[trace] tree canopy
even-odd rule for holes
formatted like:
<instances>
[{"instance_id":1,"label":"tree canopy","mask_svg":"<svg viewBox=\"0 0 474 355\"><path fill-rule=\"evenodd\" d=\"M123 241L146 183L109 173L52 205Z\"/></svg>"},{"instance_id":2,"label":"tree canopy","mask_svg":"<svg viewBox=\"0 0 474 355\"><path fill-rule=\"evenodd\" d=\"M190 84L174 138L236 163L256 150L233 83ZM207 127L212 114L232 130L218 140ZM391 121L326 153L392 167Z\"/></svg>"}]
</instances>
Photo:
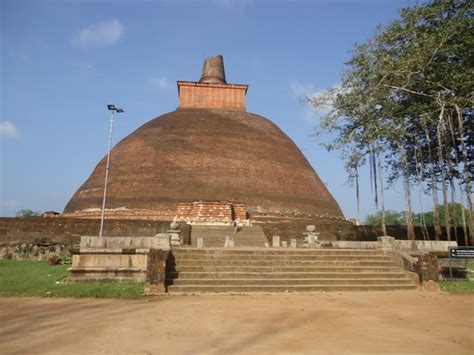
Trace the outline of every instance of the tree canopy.
<instances>
[{"instance_id":1,"label":"tree canopy","mask_svg":"<svg viewBox=\"0 0 474 355\"><path fill-rule=\"evenodd\" d=\"M474 111L472 105L474 94L473 67L474 59L473 2L466 0L433 0L422 4L400 10L399 18L378 29L373 37L365 43L356 45L341 84L317 96L307 97L308 102L316 108L330 108L315 129L315 135L320 138L325 136L336 137L323 145L329 150L336 149L342 150L350 180L358 179L358 169L365 164L369 165L375 196L375 202L384 217L383 198L383 183L391 184L402 178L405 193L406 221L409 239L414 239L412 204L414 186L420 194L429 193L433 198L436 239L439 239L438 188L442 191L444 220L448 227L453 223L448 204L460 199L460 203L467 206L468 213L462 216L464 228L472 226L473 210L471 194L472 174L474 170Z\"/></svg>"},{"instance_id":2,"label":"tree canopy","mask_svg":"<svg viewBox=\"0 0 474 355\"><path fill-rule=\"evenodd\" d=\"M39 217L42 215L38 212L35 212L29 209L21 209L16 213L16 217L19 218L30 218Z\"/></svg>"}]
</instances>

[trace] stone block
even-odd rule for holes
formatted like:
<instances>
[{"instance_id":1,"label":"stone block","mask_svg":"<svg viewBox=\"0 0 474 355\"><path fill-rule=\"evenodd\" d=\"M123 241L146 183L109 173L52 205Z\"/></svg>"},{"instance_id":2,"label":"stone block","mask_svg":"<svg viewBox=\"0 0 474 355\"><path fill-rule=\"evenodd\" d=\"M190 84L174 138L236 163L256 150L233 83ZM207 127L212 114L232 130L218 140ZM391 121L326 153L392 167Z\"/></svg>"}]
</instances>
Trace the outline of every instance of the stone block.
<instances>
[{"instance_id":1,"label":"stone block","mask_svg":"<svg viewBox=\"0 0 474 355\"><path fill-rule=\"evenodd\" d=\"M423 290L433 292L439 292L440 290L439 284L436 282L432 280L428 280L428 281L423 282Z\"/></svg>"},{"instance_id":2,"label":"stone block","mask_svg":"<svg viewBox=\"0 0 474 355\"><path fill-rule=\"evenodd\" d=\"M297 246L297 240L295 239L291 239L290 243L291 247L292 248L296 248Z\"/></svg>"},{"instance_id":3,"label":"stone block","mask_svg":"<svg viewBox=\"0 0 474 355\"><path fill-rule=\"evenodd\" d=\"M283 241L282 240L281 245L283 248L287 248L288 246L288 245L287 241Z\"/></svg>"},{"instance_id":4,"label":"stone block","mask_svg":"<svg viewBox=\"0 0 474 355\"><path fill-rule=\"evenodd\" d=\"M202 238L197 238L197 248L204 248L204 239Z\"/></svg>"},{"instance_id":5,"label":"stone block","mask_svg":"<svg viewBox=\"0 0 474 355\"><path fill-rule=\"evenodd\" d=\"M417 271L420 277L420 279L423 283L430 280L437 282L439 281L439 274L437 258L435 255L425 254L427 255L422 255L418 256Z\"/></svg>"},{"instance_id":6,"label":"stone block","mask_svg":"<svg viewBox=\"0 0 474 355\"><path fill-rule=\"evenodd\" d=\"M272 239L272 247L280 247L280 237L278 236L273 236Z\"/></svg>"},{"instance_id":7,"label":"stone block","mask_svg":"<svg viewBox=\"0 0 474 355\"><path fill-rule=\"evenodd\" d=\"M377 249L381 249L387 251L395 249L395 239L394 237L386 236L380 236L382 237L377 237L378 245L377 244Z\"/></svg>"},{"instance_id":8,"label":"stone block","mask_svg":"<svg viewBox=\"0 0 474 355\"><path fill-rule=\"evenodd\" d=\"M148 252L147 259L146 280L145 293L150 294L165 293L166 291L165 280L166 282L166 264L168 255L167 251L152 249Z\"/></svg>"}]
</instances>

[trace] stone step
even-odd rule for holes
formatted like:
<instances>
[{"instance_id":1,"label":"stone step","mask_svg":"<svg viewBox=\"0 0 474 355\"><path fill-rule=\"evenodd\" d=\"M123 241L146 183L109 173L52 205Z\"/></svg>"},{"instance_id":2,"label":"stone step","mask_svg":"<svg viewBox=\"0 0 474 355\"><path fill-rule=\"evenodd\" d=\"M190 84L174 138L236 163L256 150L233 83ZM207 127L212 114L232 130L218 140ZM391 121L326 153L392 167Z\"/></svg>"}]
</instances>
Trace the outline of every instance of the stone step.
<instances>
[{"instance_id":1,"label":"stone step","mask_svg":"<svg viewBox=\"0 0 474 355\"><path fill-rule=\"evenodd\" d=\"M175 279L179 277L179 279L233 279L231 278L240 279L294 279L313 278L317 279L328 278L352 278L356 279L361 278L377 278L382 276L385 278L406 278L406 273L389 271L385 272L370 272L366 271L352 272L336 272L331 272L178 272L171 272L166 276L170 279Z\"/></svg>"},{"instance_id":2,"label":"stone step","mask_svg":"<svg viewBox=\"0 0 474 355\"><path fill-rule=\"evenodd\" d=\"M222 286L227 285L238 286L265 286L269 285L273 286L286 285L296 286L301 285L357 285L361 284L368 285L380 285L403 284L412 284L412 281L408 277L396 278L386 278L380 277L378 278L360 278L356 279L348 278L336 278L308 279L304 278L300 279L286 279L282 278L268 279L254 279L250 280L246 279L180 279L167 279L168 285L185 286L190 285L195 286L199 285L212 286Z\"/></svg>"},{"instance_id":3,"label":"stone step","mask_svg":"<svg viewBox=\"0 0 474 355\"><path fill-rule=\"evenodd\" d=\"M290 261L294 260L303 261L364 261L362 260L371 261L391 261L390 256L376 255L375 254L369 255L303 255L295 257L294 255L264 255L266 254L255 256L256 255L236 254L195 254L189 255L183 254L174 255L174 259L176 262L189 261L195 261L199 260L204 261L223 260L234 261L238 260L247 261L253 261L257 259L261 261L265 261L269 260L277 262L282 261Z\"/></svg>"},{"instance_id":4,"label":"stone step","mask_svg":"<svg viewBox=\"0 0 474 355\"><path fill-rule=\"evenodd\" d=\"M168 271L173 272L237 272L273 272L277 273L282 272L303 272L301 273L310 272L356 272L354 271L363 272L389 272L400 271L399 266L385 266L381 267L373 266L339 266L341 265L333 266L308 266L304 267L298 266L240 266L237 268L234 266L213 266L203 265L197 266L193 265L187 266L177 265Z\"/></svg>"},{"instance_id":5,"label":"stone step","mask_svg":"<svg viewBox=\"0 0 474 355\"><path fill-rule=\"evenodd\" d=\"M144 282L146 278L146 271L139 268L130 267L126 268L114 267L72 267L67 269L72 273L66 280L68 282L93 282L97 281L104 282L116 282L123 281Z\"/></svg>"},{"instance_id":6,"label":"stone step","mask_svg":"<svg viewBox=\"0 0 474 355\"><path fill-rule=\"evenodd\" d=\"M210 255L223 254L227 255L232 254L255 255L289 255L293 256L302 255L385 255L383 251L377 250L371 250L367 249L363 250L351 249L304 249L300 248L296 249L290 248L257 248L259 249L251 248L201 248L178 247L173 249L172 252L175 255L179 255L190 254L195 255L208 254Z\"/></svg>"},{"instance_id":7,"label":"stone step","mask_svg":"<svg viewBox=\"0 0 474 355\"><path fill-rule=\"evenodd\" d=\"M296 259L284 260L226 260L212 260L190 259L185 259L181 260L177 263L180 267L187 266L233 266L233 268L255 266L253 267L264 266L270 267L289 266L309 267L328 266L397 266L392 260L378 260L372 261L363 259L359 260L343 260L333 261L329 260L319 261L304 261ZM175 265L170 259L168 265L171 267Z\"/></svg>"},{"instance_id":8,"label":"stone step","mask_svg":"<svg viewBox=\"0 0 474 355\"><path fill-rule=\"evenodd\" d=\"M168 287L168 291L173 294L178 293L216 293L220 292L233 293L251 293L256 292L263 293L286 292L323 292L346 291L380 291L403 290L414 290L418 288L418 286L414 284L395 284L369 285L361 283L360 284L348 285L280 285L276 286L272 285L258 285L254 286L250 285L213 285L209 286L201 285L196 285L176 286L172 285Z\"/></svg>"}]
</instances>

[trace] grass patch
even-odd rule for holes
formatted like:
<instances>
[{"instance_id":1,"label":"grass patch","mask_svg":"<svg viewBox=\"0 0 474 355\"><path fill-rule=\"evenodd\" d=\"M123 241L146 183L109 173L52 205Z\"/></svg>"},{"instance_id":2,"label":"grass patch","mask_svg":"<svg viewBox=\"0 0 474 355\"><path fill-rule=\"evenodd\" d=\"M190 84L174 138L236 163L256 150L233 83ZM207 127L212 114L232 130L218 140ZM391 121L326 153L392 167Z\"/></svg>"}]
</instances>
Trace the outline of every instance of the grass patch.
<instances>
[{"instance_id":1,"label":"grass patch","mask_svg":"<svg viewBox=\"0 0 474 355\"><path fill-rule=\"evenodd\" d=\"M0 260L0 296L25 296L48 297L79 297L102 298L137 298L143 294L144 283L124 283L74 283L68 284L59 282L69 275L66 269L71 265L56 265L50 266L46 262L36 261Z\"/></svg>"},{"instance_id":2,"label":"grass patch","mask_svg":"<svg viewBox=\"0 0 474 355\"><path fill-rule=\"evenodd\" d=\"M474 272L474 261L471 261L467 263L467 268L470 272Z\"/></svg>"},{"instance_id":3,"label":"grass patch","mask_svg":"<svg viewBox=\"0 0 474 355\"><path fill-rule=\"evenodd\" d=\"M472 281L467 280L463 281L441 281L440 284L441 290L450 293L474 293L474 282Z\"/></svg>"},{"instance_id":4,"label":"grass patch","mask_svg":"<svg viewBox=\"0 0 474 355\"><path fill-rule=\"evenodd\" d=\"M464 280L449 281L449 280L440 281L440 286L441 290L450 293L474 293L474 261L469 261L466 266L468 273L468 278Z\"/></svg>"}]
</instances>

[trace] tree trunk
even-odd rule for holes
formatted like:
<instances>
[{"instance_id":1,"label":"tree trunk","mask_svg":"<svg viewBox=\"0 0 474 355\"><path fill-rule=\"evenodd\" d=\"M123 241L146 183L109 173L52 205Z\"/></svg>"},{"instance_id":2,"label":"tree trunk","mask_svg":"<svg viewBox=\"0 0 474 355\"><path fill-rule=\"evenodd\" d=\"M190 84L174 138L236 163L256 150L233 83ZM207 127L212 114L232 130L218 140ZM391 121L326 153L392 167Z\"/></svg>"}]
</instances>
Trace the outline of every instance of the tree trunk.
<instances>
[{"instance_id":1,"label":"tree trunk","mask_svg":"<svg viewBox=\"0 0 474 355\"><path fill-rule=\"evenodd\" d=\"M453 172L453 164L451 156L451 147L450 142L448 138L448 131L445 125L444 132L446 133L444 134L445 140L444 144L445 148L445 154L447 161L447 173L450 187L451 203L454 209L456 204L455 189L454 177ZM454 218L453 213L455 213L455 210L451 211L453 212L449 211L450 221L450 225L454 227L454 237L457 242L458 240L458 235L456 226L454 224ZM447 121L450 121L450 115L448 115Z\"/></svg>"},{"instance_id":2,"label":"tree trunk","mask_svg":"<svg viewBox=\"0 0 474 355\"><path fill-rule=\"evenodd\" d=\"M379 154L377 153L376 155L378 172L377 172L379 180L380 192L380 206L382 214L382 226L383 236L387 236L386 224L385 219L384 196L383 172L381 165Z\"/></svg>"},{"instance_id":3,"label":"tree trunk","mask_svg":"<svg viewBox=\"0 0 474 355\"><path fill-rule=\"evenodd\" d=\"M428 153L430 164L430 175L432 187L432 191L433 205L434 222L435 240L440 240L441 235L441 231L438 206L439 205L438 201L438 197L437 182L435 170L435 164L434 160L430 141L431 143L429 132L423 115L422 117L422 122L424 131L428 146Z\"/></svg>"},{"instance_id":4,"label":"tree trunk","mask_svg":"<svg viewBox=\"0 0 474 355\"><path fill-rule=\"evenodd\" d=\"M415 156L414 154L415 160L417 177L418 189L418 195L420 207L420 220L422 233L424 241L429 239L427 228L425 221L424 209L423 204L423 200L422 198L424 181L423 176L423 170L422 172L423 167L420 161L422 161L422 156L421 149L418 148L418 142L415 142ZM421 159L417 159L419 154Z\"/></svg>"},{"instance_id":5,"label":"tree trunk","mask_svg":"<svg viewBox=\"0 0 474 355\"><path fill-rule=\"evenodd\" d=\"M441 132L443 128L443 122L445 105L442 102L437 127L437 141L438 145L437 149L438 157L438 164L440 169L441 175L441 183L443 196L443 200L445 221L445 225L447 236L448 241L451 241L451 228L449 210L449 203L448 199L446 182L445 169L445 163L443 157L443 142Z\"/></svg>"},{"instance_id":6,"label":"tree trunk","mask_svg":"<svg viewBox=\"0 0 474 355\"><path fill-rule=\"evenodd\" d=\"M406 212L407 234L407 240L415 240L415 234L414 230L412 209L411 196L409 176L408 165L407 159L406 152L402 145L400 143L398 144L402 162L403 169L404 187L405 198Z\"/></svg>"},{"instance_id":7,"label":"tree trunk","mask_svg":"<svg viewBox=\"0 0 474 355\"><path fill-rule=\"evenodd\" d=\"M472 239L473 233L474 220L473 205L471 195L471 176L469 170L468 158L467 147L464 140L464 133L463 118L462 111L458 105L455 105L458 121L460 133L461 146L463 158L463 172L465 187L466 196L469 213L470 215L468 219L469 231L468 235L470 243L474 240Z\"/></svg>"},{"instance_id":8,"label":"tree trunk","mask_svg":"<svg viewBox=\"0 0 474 355\"><path fill-rule=\"evenodd\" d=\"M359 175L358 168L359 162L357 162L355 166L355 176L356 194L356 200L357 218L357 225L361 224L360 223L360 202L359 183Z\"/></svg>"},{"instance_id":9,"label":"tree trunk","mask_svg":"<svg viewBox=\"0 0 474 355\"><path fill-rule=\"evenodd\" d=\"M464 190L462 186L462 181L458 178L458 183L460 194L461 211L462 223L463 233L465 244L469 246L469 238L467 225L466 216L464 205ZM457 146L455 136L454 127L451 114L448 118L448 122L451 134L451 139L453 148L455 152L454 156L456 165L459 169L460 165L458 155ZM456 234L456 228L455 231ZM457 240L457 234L456 237Z\"/></svg>"}]
</instances>

